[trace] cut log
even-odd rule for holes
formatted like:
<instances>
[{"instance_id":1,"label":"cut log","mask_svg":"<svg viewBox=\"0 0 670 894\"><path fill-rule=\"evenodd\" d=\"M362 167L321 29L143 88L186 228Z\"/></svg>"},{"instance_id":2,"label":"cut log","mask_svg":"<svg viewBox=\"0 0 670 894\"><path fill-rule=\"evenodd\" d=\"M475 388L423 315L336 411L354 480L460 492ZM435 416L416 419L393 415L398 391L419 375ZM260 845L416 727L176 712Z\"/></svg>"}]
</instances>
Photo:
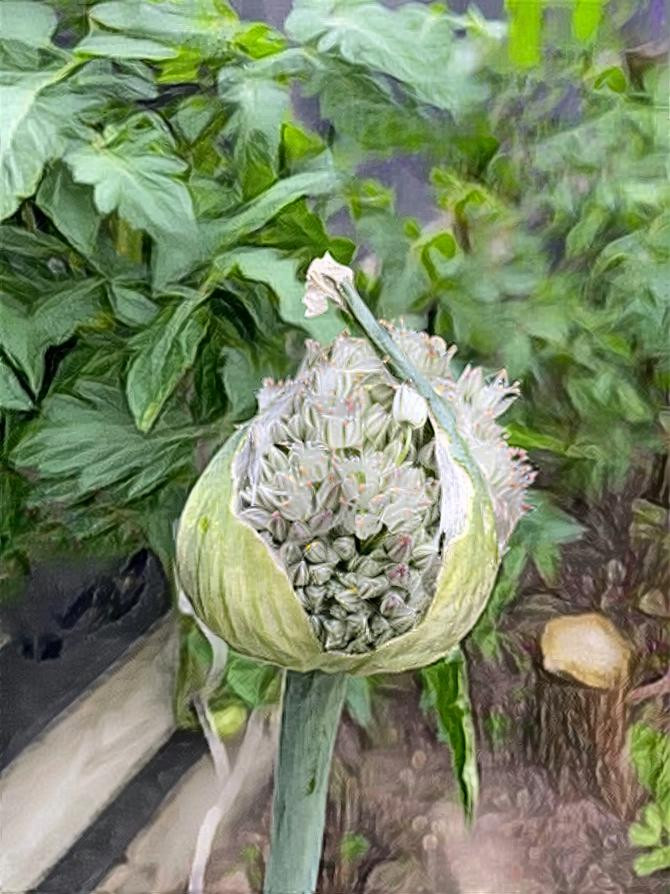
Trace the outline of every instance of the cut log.
<instances>
[{"instance_id":1,"label":"cut log","mask_svg":"<svg viewBox=\"0 0 670 894\"><path fill-rule=\"evenodd\" d=\"M624 685L628 677L631 649L612 622L602 615L595 613L555 617L546 624L541 637L541 646L544 668L549 672L567 675L587 686L599 689L615 689Z\"/></svg>"},{"instance_id":2,"label":"cut log","mask_svg":"<svg viewBox=\"0 0 670 894\"><path fill-rule=\"evenodd\" d=\"M537 671L536 696L527 728L526 751L529 758L540 763L552 774L557 790L568 796L580 796L587 792L598 796L620 817L633 817L640 794L627 751L627 731L629 723L629 704L627 700L631 648L612 622L599 613L554 617L544 627L541 637L541 647L544 669Z\"/></svg>"}]
</instances>

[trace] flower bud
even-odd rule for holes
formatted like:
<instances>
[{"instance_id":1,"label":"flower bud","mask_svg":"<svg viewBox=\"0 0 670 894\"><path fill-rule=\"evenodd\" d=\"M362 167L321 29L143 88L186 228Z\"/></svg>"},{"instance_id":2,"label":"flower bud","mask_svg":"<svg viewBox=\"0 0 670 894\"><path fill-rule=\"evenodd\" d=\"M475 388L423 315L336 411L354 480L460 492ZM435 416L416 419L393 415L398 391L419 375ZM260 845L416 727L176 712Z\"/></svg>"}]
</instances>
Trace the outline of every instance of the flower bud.
<instances>
[{"instance_id":1,"label":"flower bud","mask_svg":"<svg viewBox=\"0 0 670 894\"><path fill-rule=\"evenodd\" d=\"M341 560L348 561L353 558L356 552L356 547L354 539L351 537L338 537L333 542L333 548Z\"/></svg>"},{"instance_id":2,"label":"flower bud","mask_svg":"<svg viewBox=\"0 0 670 894\"><path fill-rule=\"evenodd\" d=\"M243 654L292 669L369 674L419 668L442 658L473 627L493 586L504 546L524 507L524 489L533 476L522 454L509 449L496 419L517 392L503 377L488 383L479 370L467 370L455 380L448 365L453 352L438 339L389 327L391 336L441 394L461 440L443 431L414 387L394 378L367 341L343 336L326 348L311 342L295 380L263 386L257 417L237 431L210 463L190 495L180 521L177 543L179 581L201 622ZM332 289L333 283L315 277L311 286Z\"/></svg>"},{"instance_id":3,"label":"flower bud","mask_svg":"<svg viewBox=\"0 0 670 894\"><path fill-rule=\"evenodd\" d=\"M309 569L307 563L303 561L301 561L294 567L292 580L295 587L300 587L305 586L309 581Z\"/></svg>"},{"instance_id":4,"label":"flower bud","mask_svg":"<svg viewBox=\"0 0 670 894\"><path fill-rule=\"evenodd\" d=\"M323 563L327 557L327 549L324 543L319 540L313 540L305 546L304 554L308 562L316 564L319 563Z\"/></svg>"},{"instance_id":5,"label":"flower bud","mask_svg":"<svg viewBox=\"0 0 670 894\"><path fill-rule=\"evenodd\" d=\"M399 423L407 423L414 428L419 428L426 424L428 416L428 408L426 400L413 388L406 384L402 384L396 391L393 402L393 406L392 410L395 421Z\"/></svg>"}]
</instances>

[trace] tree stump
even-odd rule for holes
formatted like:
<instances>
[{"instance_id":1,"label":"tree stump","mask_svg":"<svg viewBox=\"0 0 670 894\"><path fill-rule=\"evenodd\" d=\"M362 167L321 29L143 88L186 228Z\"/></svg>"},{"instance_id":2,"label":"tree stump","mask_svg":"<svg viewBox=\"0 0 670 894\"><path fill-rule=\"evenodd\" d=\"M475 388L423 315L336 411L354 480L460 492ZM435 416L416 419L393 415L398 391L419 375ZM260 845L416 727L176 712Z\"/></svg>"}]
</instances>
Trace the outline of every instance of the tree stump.
<instances>
[{"instance_id":1,"label":"tree stump","mask_svg":"<svg viewBox=\"0 0 670 894\"><path fill-rule=\"evenodd\" d=\"M570 797L588 794L596 795L621 818L633 817L639 801L639 789L627 752L629 669L631 653L630 647L612 623L602 615L591 613L582 615L560 616L549 621L542 632L541 645L544 667L537 671L536 692L526 733L526 751L528 758L543 765L553 776L559 792Z\"/></svg>"}]
</instances>

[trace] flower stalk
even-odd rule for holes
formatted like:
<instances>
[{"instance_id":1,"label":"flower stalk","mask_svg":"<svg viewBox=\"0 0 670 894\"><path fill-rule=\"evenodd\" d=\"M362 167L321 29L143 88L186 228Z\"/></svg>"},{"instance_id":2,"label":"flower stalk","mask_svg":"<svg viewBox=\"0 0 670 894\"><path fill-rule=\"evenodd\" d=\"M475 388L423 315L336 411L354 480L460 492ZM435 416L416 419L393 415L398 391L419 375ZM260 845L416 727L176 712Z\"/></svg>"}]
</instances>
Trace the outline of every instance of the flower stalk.
<instances>
[{"instance_id":1,"label":"flower stalk","mask_svg":"<svg viewBox=\"0 0 670 894\"><path fill-rule=\"evenodd\" d=\"M313 894L316 885L322 847L328 786L332 754L346 689L346 674L328 674L318 671L307 673L286 671L279 748L275 776L272 822L271 850L264 883L264 894Z\"/></svg>"},{"instance_id":2,"label":"flower stalk","mask_svg":"<svg viewBox=\"0 0 670 894\"><path fill-rule=\"evenodd\" d=\"M287 668L278 763L276 768L271 851L264 894L313 894L320 862L330 763L348 674L390 673L425 667L444 657L471 629L486 604L510 534L524 510L524 490L534 476L523 452L509 446L497 419L519 392L503 371L488 381L481 370L467 366L456 378L450 364L454 351L441 338L379 323L355 290L353 272L327 255L309 265L305 298L306 316L319 316L332 302L356 321L367 338L341 335L326 347L310 341L296 378L278 383L267 379L258 395L258 414L225 444L195 485L182 515L177 545L179 576L201 622L240 653Z\"/></svg>"}]
</instances>

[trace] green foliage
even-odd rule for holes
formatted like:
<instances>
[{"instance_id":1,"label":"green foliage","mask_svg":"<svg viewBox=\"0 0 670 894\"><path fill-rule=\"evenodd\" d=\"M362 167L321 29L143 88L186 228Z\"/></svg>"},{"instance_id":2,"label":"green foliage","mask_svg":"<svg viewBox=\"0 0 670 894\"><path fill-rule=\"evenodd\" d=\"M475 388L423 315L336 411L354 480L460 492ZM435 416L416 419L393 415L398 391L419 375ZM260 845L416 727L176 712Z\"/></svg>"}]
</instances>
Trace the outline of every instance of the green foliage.
<instances>
[{"instance_id":1,"label":"green foliage","mask_svg":"<svg viewBox=\"0 0 670 894\"><path fill-rule=\"evenodd\" d=\"M639 819L630 826L629 837L631 844L649 850L635 860L634 867L638 876L646 876L658 871L670 868L670 736L644 723L635 723L630 732L630 754L640 782L652 797L652 801L642 809Z\"/></svg>"},{"instance_id":2,"label":"green foliage","mask_svg":"<svg viewBox=\"0 0 670 894\"><path fill-rule=\"evenodd\" d=\"M670 192L667 175L667 67L656 64L632 65L616 34L633 4L580 2L563 5L507 2L507 24L451 14L438 4L388 7L370 0L298 0L286 23L287 38L265 24L241 22L224 0L84 2L4 0L0 7L0 103L3 113L0 164L0 576L4 591L39 555L59 549L131 550L148 543L168 566L172 555L172 526L202 465L239 422L254 414L256 389L264 376L289 376L301 358L305 336L328 342L343 325L335 312L306 322L299 302L307 263L326 252L356 267L360 286L378 317L405 319L460 345L455 363L476 363L521 379L523 396L508 414L511 444L527 450L542 472L543 488L511 542L497 586L473 638L486 656L499 653L498 622L531 561L549 586L555 579L562 546L582 533L567 513L574 504L620 486L631 469L667 452L670 379ZM452 749L463 800L471 811L476 794L476 769L462 658L425 671L425 694ZM361 163L410 153L420 159L432 204L421 221L399 216L390 185L361 177ZM215 707L251 708L277 695L268 671L232 658ZM205 679L208 649L191 628L184 630L177 712L182 723L193 722L189 701ZM371 721L368 684L351 684L347 704L357 723ZM317 134L306 130L293 105L297 95L313 99L321 117ZM329 233L331 220L345 221L347 236Z\"/></svg>"},{"instance_id":3,"label":"green foliage","mask_svg":"<svg viewBox=\"0 0 670 894\"><path fill-rule=\"evenodd\" d=\"M355 863L363 857L369 849L370 845L368 840L363 835L349 832L344 835L340 843L340 857L343 862L347 864Z\"/></svg>"},{"instance_id":4,"label":"green foliage","mask_svg":"<svg viewBox=\"0 0 670 894\"><path fill-rule=\"evenodd\" d=\"M420 671L423 690L422 707L435 713L439 737L450 746L453 768L461 800L467 819L472 821L477 802L479 789L479 776L477 766L475 732L468 691L466 659L458 647L450 656Z\"/></svg>"}]
</instances>

